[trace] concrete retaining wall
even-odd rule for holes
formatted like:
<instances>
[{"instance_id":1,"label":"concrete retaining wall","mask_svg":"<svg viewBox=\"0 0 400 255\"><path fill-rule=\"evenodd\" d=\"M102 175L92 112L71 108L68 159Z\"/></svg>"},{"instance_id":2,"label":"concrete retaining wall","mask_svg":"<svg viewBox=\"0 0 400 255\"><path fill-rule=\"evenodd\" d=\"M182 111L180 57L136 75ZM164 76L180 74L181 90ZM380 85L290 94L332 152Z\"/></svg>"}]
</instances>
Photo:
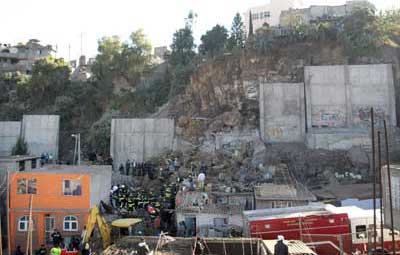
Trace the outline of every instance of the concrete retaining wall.
<instances>
[{"instance_id":1,"label":"concrete retaining wall","mask_svg":"<svg viewBox=\"0 0 400 255\"><path fill-rule=\"evenodd\" d=\"M396 113L393 72L391 64L379 64L377 65L363 65L313 66L305 66L305 83L273 83L260 85L260 130L262 139L266 142L306 142L309 148L336 149L349 149L354 146L368 147L369 142L370 116L370 110L372 106L375 110L376 127L382 127L385 117L391 129L396 128Z\"/></svg>"},{"instance_id":2,"label":"concrete retaining wall","mask_svg":"<svg viewBox=\"0 0 400 255\"><path fill-rule=\"evenodd\" d=\"M307 121L308 129L315 128L368 128L370 124L369 121L369 112L371 107L374 107L376 114L377 124L380 125L386 116L391 126L396 126L395 98L392 66L389 64L381 64L379 65L328 66L311 66L305 67L305 81L307 105Z\"/></svg>"},{"instance_id":3,"label":"concrete retaining wall","mask_svg":"<svg viewBox=\"0 0 400 255\"><path fill-rule=\"evenodd\" d=\"M22 123L22 135L25 139L28 144L30 154L33 155L39 156L43 153L48 153L53 155L54 159L58 159L59 133L59 127L60 117L57 115L24 115Z\"/></svg>"},{"instance_id":4,"label":"concrete retaining wall","mask_svg":"<svg viewBox=\"0 0 400 255\"><path fill-rule=\"evenodd\" d=\"M270 84L264 84L260 85L260 129L262 139L266 142L300 142L304 141L305 128L304 93L304 85L301 83L274 83Z\"/></svg>"},{"instance_id":5,"label":"concrete retaining wall","mask_svg":"<svg viewBox=\"0 0 400 255\"><path fill-rule=\"evenodd\" d=\"M110 153L113 158L115 166L119 166L122 162L124 164L127 159L133 159L140 162L158 155L167 150L172 150L174 141L174 119L113 119L111 127L111 136Z\"/></svg>"},{"instance_id":6,"label":"concrete retaining wall","mask_svg":"<svg viewBox=\"0 0 400 255\"><path fill-rule=\"evenodd\" d=\"M17 121L1 121L0 124L0 156L10 156L12 152L12 148L14 147L21 132L21 122Z\"/></svg>"},{"instance_id":7,"label":"concrete retaining wall","mask_svg":"<svg viewBox=\"0 0 400 255\"><path fill-rule=\"evenodd\" d=\"M370 147L369 131L370 127L370 110L372 106L375 111L376 127L383 126L383 119L387 119L390 127L396 127L396 115L394 85L392 66L389 64L380 64L378 65L325 66L311 66L305 67L305 76L307 123L308 134L307 135L307 144L309 148L338 149L349 149L355 146L360 146L366 148Z\"/></svg>"}]
</instances>

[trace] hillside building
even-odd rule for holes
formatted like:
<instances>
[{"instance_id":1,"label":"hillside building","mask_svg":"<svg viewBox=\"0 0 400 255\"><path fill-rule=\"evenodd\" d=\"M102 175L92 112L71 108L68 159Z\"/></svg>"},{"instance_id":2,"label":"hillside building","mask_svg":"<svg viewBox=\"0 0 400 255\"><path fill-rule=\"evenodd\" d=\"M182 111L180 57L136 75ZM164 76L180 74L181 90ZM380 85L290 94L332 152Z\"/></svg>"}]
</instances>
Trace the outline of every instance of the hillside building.
<instances>
[{"instance_id":1,"label":"hillside building","mask_svg":"<svg viewBox=\"0 0 400 255\"><path fill-rule=\"evenodd\" d=\"M51 45L41 45L39 40L35 39L31 39L25 44L19 44L15 46L11 46L10 44L0 44L0 73L11 72L19 72L25 74L31 74L32 68L34 63L38 60L50 56L54 51Z\"/></svg>"},{"instance_id":2,"label":"hillside building","mask_svg":"<svg viewBox=\"0 0 400 255\"><path fill-rule=\"evenodd\" d=\"M252 17L253 29L254 32L261 27L266 23L270 26L278 26L280 21L280 16L282 11L287 10L291 8L295 8L296 4L296 0L284 0L286 1L278 0L271 0L269 4L267 4L260 6L252 7L247 10L244 15L244 22L246 29L247 35L249 32L250 12Z\"/></svg>"},{"instance_id":3,"label":"hillside building","mask_svg":"<svg viewBox=\"0 0 400 255\"><path fill-rule=\"evenodd\" d=\"M364 0L352 0L347 2L343 5L334 6L322 5L314 5L307 8L296 9L292 8L282 11L280 15L280 19L279 24L284 27L289 27L294 23L298 23L309 24L319 20L330 21L343 17L350 15L356 8L362 8L367 7L375 9L375 6L368 1Z\"/></svg>"}]
</instances>

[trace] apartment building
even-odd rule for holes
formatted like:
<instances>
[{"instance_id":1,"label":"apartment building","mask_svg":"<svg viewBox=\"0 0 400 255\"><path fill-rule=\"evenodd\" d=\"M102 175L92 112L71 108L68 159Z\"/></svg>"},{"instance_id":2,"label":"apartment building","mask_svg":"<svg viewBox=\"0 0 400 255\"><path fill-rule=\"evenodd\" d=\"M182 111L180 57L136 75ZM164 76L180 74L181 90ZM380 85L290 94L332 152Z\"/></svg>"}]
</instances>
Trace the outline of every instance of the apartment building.
<instances>
[{"instance_id":1,"label":"apartment building","mask_svg":"<svg viewBox=\"0 0 400 255\"><path fill-rule=\"evenodd\" d=\"M62 234L66 248L74 237L80 237L86 223L91 207L100 203L100 201L108 198L108 189L111 185L111 167L107 166L72 166L50 165L44 168L23 172L14 172L9 174L9 202L8 206L9 234L11 251L14 251L17 246L25 247L28 231L30 216L30 211L32 214L33 228L33 249L38 249L41 244L51 245L51 233L56 229ZM31 205L32 211L29 210Z\"/></svg>"},{"instance_id":2,"label":"apartment building","mask_svg":"<svg viewBox=\"0 0 400 255\"><path fill-rule=\"evenodd\" d=\"M247 34L249 33L250 13L252 17L253 29L254 32L261 27L266 23L270 26L278 26L280 21L280 16L282 11L287 10L291 8L295 8L297 1L295 0L271 0L269 4L264 4L266 5L252 7L247 10L244 15L245 19L245 25Z\"/></svg>"}]
</instances>

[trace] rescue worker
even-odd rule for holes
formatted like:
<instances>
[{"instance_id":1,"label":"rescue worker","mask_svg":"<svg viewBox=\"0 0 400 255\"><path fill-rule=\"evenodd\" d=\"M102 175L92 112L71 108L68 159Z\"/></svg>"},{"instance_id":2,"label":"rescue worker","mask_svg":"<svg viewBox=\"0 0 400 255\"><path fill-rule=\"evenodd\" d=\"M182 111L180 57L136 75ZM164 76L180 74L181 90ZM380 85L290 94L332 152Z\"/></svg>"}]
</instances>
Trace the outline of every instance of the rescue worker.
<instances>
[{"instance_id":1,"label":"rescue worker","mask_svg":"<svg viewBox=\"0 0 400 255\"><path fill-rule=\"evenodd\" d=\"M138 253L136 254L141 255L150 255L151 253L151 251L144 238L143 236L141 239L141 241L138 245Z\"/></svg>"},{"instance_id":2,"label":"rescue worker","mask_svg":"<svg viewBox=\"0 0 400 255\"><path fill-rule=\"evenodd\" d=\"M90 255L91 252L89 243L85 243L81 252L82 255Z\"/></svg>"},{"instance_id":3,"label":"rescue worker","mask_svg":"<svg viewBox=\"0 0 400 255\"><path fill-rule=\"evenodd\" d=\"M36 254L39 255L47 255L47 249L46 249L44 244L42 244L40 248L37 252Z\"/></svg>"},{"instance_id":4,"label":"rescue worker","mask_svg":"<svg viewBox=\"0 0 400 255\"><path fill-rule=\"evenodd\" d=\"M274 250L274 254L277 255L288 255L288 246L283 242L284 240L284 236L280 235L277 236L278 240L277 243L275 245Z\"/></svg>"},{"instance_id":5,"label":"rescue worker","mask_svg":"<svg viewBox=\"0 0 400 255\"><path fill-rule=\"evenodd\" d=\"M198 187L199 191L204 191L205 187L204 184L205 186L205 181L206 177L204 173L200 173L198 176L197 180L198 184Z\"/></svg>"},{"instance_id":6,"label":"rescue worker","mask_svg":"<svg viewBox=\"0 0 400 255\"><path fill-rule=\"evenodd\" d=\"M60 233L57 229L54 229L54 231L51 235L51 236L53 240L53 245L55 246L56 244L60 245L62 241L62 237Z\"/></svg>"},{"instance_id":7,"label":"rescue worker","mask_svg":"<svg viewBox=\"0 0 400 255\"><path fill-rule=\"evenodd\" d=\"M50 251L50 255L61 255L61 249L58 243L54 245L54 246Z\"/></svg>"}]
</instances>

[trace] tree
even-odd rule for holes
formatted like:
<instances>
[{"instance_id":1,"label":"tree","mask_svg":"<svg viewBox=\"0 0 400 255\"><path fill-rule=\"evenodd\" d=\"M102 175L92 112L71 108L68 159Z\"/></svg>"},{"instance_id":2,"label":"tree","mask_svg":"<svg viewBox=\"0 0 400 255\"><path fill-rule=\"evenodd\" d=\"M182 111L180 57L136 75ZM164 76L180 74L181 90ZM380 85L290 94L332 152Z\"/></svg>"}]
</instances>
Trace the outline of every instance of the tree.
<instances>
[{"instance_id":1,"label":"tree","mask_svg":"<svg viewBox=\"0 0 400 255\"><path fill-rule=\"evenodd\" d=\"M92 151L96 151L102 155L109 155L110 144L111 124L113 113L111 112L105 112L101 118L99 120L92 124L91 128L89 129L89 133L87 138L87 142L89 146Z\"/></svg>"},{"instance_id":2,"label":"tree","mask_svg":"<svg viewBox=\"0 0 400 255\"><path fill-rule=\"evenodd\" d=\"M120 38L116 36L110 37L105 37L100 40L98 49L99 53L92 68L94 78L98 85L104 93L105 97L112 95L114 83L117 79L123 78L133 87L138 85L142 77L150 71L152 58L151 53L152 47L150 42L145 35L143 30L140 29L133 32L130 36L129 41L125 42L121 42Z\"/></svg>"},{"instance_id":3,"label":"tree","mask_svg":"<svg viewBox=\"0 0 400 255\"><path fill-rule=\"evenodd\" d=\"M196 46L194 40L191 21L186 20L186 24L185 27L180 29L174 33L173 37L173 41L171 45L171 54L169 58L169 62L171 66L171 87L170 96L173 96L181 92L184 87L190 82L190 77L192 74L194 69L194 65L193 61L196 55L194 50ZM193 14L189 14L188 18L190 20L194 20L189 18L193 18Z\"/></svg>"},{"instance_id":4,"label":"tree","mask_svg":"<svg viewBox=\"0 0 400 255\"><path fill-rule=\"evenodd\" d=\"M206 32L206 34L201 37L202 44L201 44L199 48L199 52L205 55L207 55L211 57L214 57L224 52L225 48L227 44L228 32L226 28L224 26L216 25L210 30Z\"/></svg>"},{"instance_id":5,"label":"tree","mask_svg":"<svg viewBox=\"0 0 400 255\"><path fill-rule=\"evenodd\" d=\"M374 10L370 8L356 8L352 13L352 14L344 18L343 23L343 29L341 33L341 37L345 45L345 49L349 56L353 57L366 56L371 56L376 54L379 48L382 44L383 38L381 33L378 28L378 20L374 13Z\"/></svg>"},{"instance_id":6,"label":"tree","mask_svg":"<svg viewBox=\"0 0 400 255\"><path fill-rule=\"evenodd\" d=\"M235 48L239 49L244 48L246 36L246 32L244 26L241 15L237 13L234 18L232 24L229 41L228 44L228 48L231 50Z\"/></svg>"},{"instance_id":7,"label":"tree","mask_svg":"<svg viewBox=\"0 0 400 255\"><path fill-rule=\"evenodd\" d=\"M139 29L131 34L129 42L124 44L120 60L122 65L120 68L121 71L130 83L136 84L140 81L141 77L149 72L151 65L152 56L151 55L152 46L150 42L145 35L143 30Z\"/></svg>"},{"instance_id":8,"label":"tree","mask_svg":"<svg viewBox=\"0 0 400 255\"><path fill-rule=\"evenodd\" d=\"M63 94L70 83L70 76L71 70L69 64L63 59L58 59L51 57L46 57L48 58L38 60L33 66L31 79L24 85L29 93L29 99L33 107L37 108L53 104L56 97Z\"/></svg>"},{"instance_id":9,"label":"tree","mask_svg":"<svg viewBox=\"0 0 400 255\"><path fill-rule=\"evenodd\" d=\"M28 147L27 143L26 143L24 138L23 137L19 137L15 145L12 150L12 155L25 155L29 154Z\"/></svg>"},{"instance_id":10,"label":"tree","mask_svg":"<svg viewBox=\"0 0 400 255\"><path fill-rule=\"evenodd\" d=\"M253 35L254 33L253 28L254 30L253 26L252 13L250 10L249 15L249 34L248 32L249 37Z\"/></svg>"},{"instance_id":11,"label":"tree","mask_svg":"<svg viewBox=\"0 0 400 255\"><path fill-rule=\"evenodd\" d=\"M396 10L390 10L380 14L379 19L379 30L381 31L383 38L384 43L393 47L399 47L400 43L400 9Z\"/></svg>"}]
</instances>

